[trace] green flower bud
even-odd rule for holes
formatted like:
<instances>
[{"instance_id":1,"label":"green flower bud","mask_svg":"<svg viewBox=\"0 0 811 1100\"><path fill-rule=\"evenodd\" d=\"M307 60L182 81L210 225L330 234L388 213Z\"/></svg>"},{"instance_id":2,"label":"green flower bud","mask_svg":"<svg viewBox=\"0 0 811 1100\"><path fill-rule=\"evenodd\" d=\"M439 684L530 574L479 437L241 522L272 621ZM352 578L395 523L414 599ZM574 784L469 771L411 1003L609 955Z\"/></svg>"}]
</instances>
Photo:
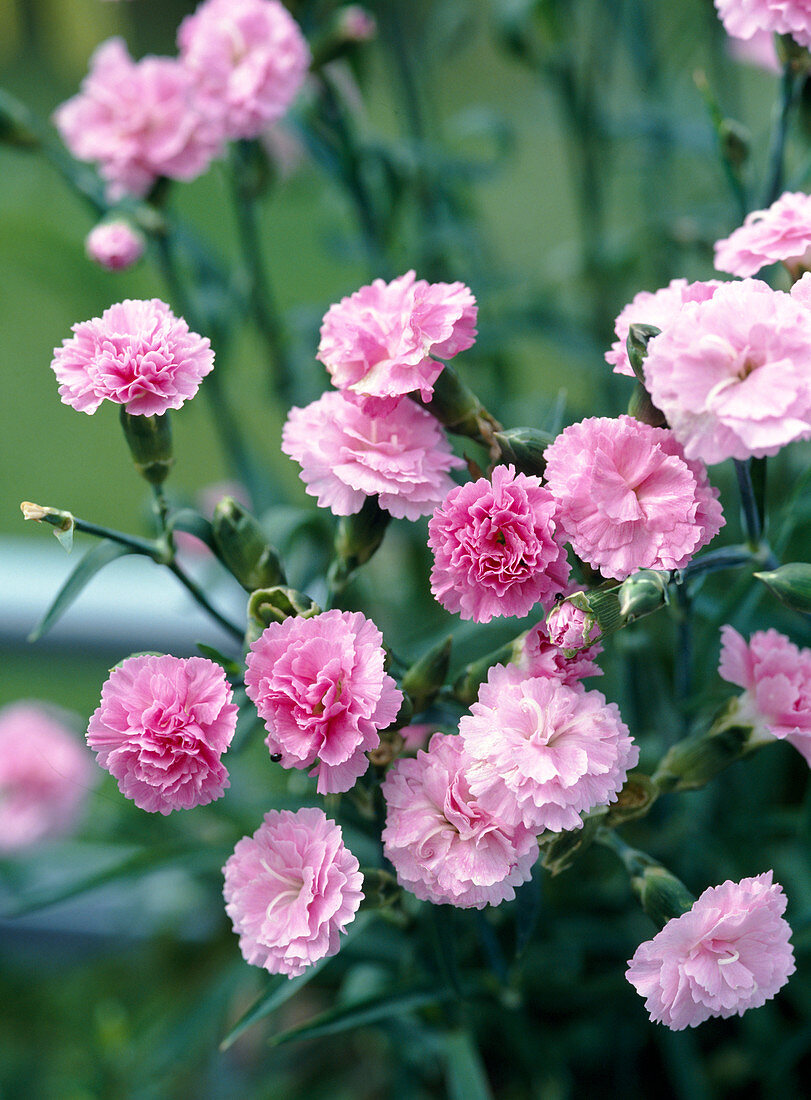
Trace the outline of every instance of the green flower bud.
<instances>
[{"instance_id":1,"label":"green flower bud","mask_svg":"<svg viewBox=\"0 0 811 1100\"><path fill-rule=\"evenodd\" d=\"M661 330L654 326L643 324L632 324L629 328L626 344L627 351L630 363L639 382L644 386L645 380L642 364L647 356L649 342L654 337L660 334Z\"/></svg>"},{"instance_id":2,"label":"green flower bud","mask_svg":"<svg viewBox=\"0 0 811 1100\"><path fill-rule=\"evenodd\" d=\"M542 866L554 876L566 870L575 862L576 858L590 847L596 838L598 831L606 816L606 807L601 807L583 816L583 828L574 830L569 830L555 834L551 834L548 842L540 837Z\"/></svg>"},{"instance_id":3,"label":"green flower bud","mask_svg":"<svg viewBox=\"0 0 811 1100\"><path fill-rule=\"evenodd\" d=\"M724 118L720 123L718 129L718 136L723 157L736 171L740 170L749 158L751 142L751 135L745 127L734 119Z\"/></svg>"},{"instance_id":4,"label":"green flower bud","mask_svg":"<svg viewBox=\"0 0 811 1100\"><path fill-rule=\"evenodd\" d=\"M434 646L421 658L411 665L403 677L401 686L403 690L412 701L414 712L420 712L426 709L444 683L448 673L453 638L449 636Z\"/></svg>"},{"instance_id":5,"label":"green flower bud","mask_svg":"<svg viewBox=\"0 0 811 1100\"><path fill-rule=\"evenodd\" d=\"M794 610L811 614L811 564L798 562L785 564L774 570L754 573L754 576L764 583L784 605Z\"/></svg>"},{"instance_id":6,"label":"green flower bud","mask_svg":"<svg viewBox=\"0 0 811 1100\"><path fill-rule=\"evenodd\" d=\"M628 404L627 414L637 420L653 427L667 427L667 421L664 415L653 403L647 391L641 382L637 382Z\"/></svg>"},{"instance_id":7,"label":"green flower bud","mask_svg":"<svg viewBox=\"0 0 811 1100\"><path fill-rule=\"evenodd\" d=\"M614 827L647 814L653 803L659 795L659 791L650 777L640 772L635 772L628 775L625 783L619 792L616 801L607 806L607 825Z\"/></svg>"},{"instance_id":8,"label":"green flower bud","mask_svg":"<svg viewBox=\"0 0 811 1100\"><path fill-rule=\"evenodd\" d=\"M294 617L310 618L320 613L321 609L306 595L291 588L280 586L276 586L268 589L260 589L252 593L248 603L248 633L246 639L249 645L258 638L266 627L272 622L284 622L287 618Z\"/></svg>"},{"instance_id":9,"label":"green flower bud","mask_svg":"<svg viewBox=\"0 0 811 1100\"><path fill-rule=\"evenodd\" d=\"M380 508L376 497L369 496L365 501L360 511L353 515L341 517L335 537L335 551L336 557L330 568L329 581L335 591L341 591L346 585L355 571L368 561L380 547L391 517L388 512Z\"/></svg>"},{"instance_id":10,"label":"green flower bud","mask_svg":"<svg viewBox=\"0 0 811 1100\"><path fill-rule=\"evenodd\" d=\"M543 476L546 465L543 456L544 451L553 441L553 437L548 433L528 427L520 427L496 432L492 435L500 451L497 463L513 464L517 472L530 476Z\"/></svg>"},{"instance_id":11,"label":"green flower bud","mask_svg":"<svg viewBox=\"0 0 811 1100\"><path fill-rule=\"evenodd\" d=\"M516 657L520 649L520 644L526 634L522 634L519 639L510 642L480 659L465 666L456 679L453 686L453 697L464 706L469 706L477 700L479 688L486 679L490 668L496 664L506 664Z\"/></svg>"},{"instance_id":12,"label":"green flower bud","mask_svg":"<svg viewBox=\"0 0 811 1100\"><path fill-rule=\"evenodd\" d=\"M653 784L661 791L697 789L702 787L723 770L752 751L759 743L754 739L755 729L753 719L742 710L739 703L739 697L735 697L724 706L708 732L687 738L677 743L665 754L652 778Z\"/></svg>"},{"instance_id":13,"label":"green flower bud","mask_svg":"<svg viewBox=\"0 0 811 1100\"><path fill-rule=\"evenodd\" d=\"M669 603L668 586L669 573L644 568L628 578L620 585L618 596L620 613L627 624L640 617L658 610Z\"/></svg>"},{"instance_id":14,"label":"green flower bud","mask_svg":"<svg viewBox=\"0 0 811 1100\"><path fill-rule=\"evenodd\" d=\"M260 589L268 589L285 583L285 576L277 551L270 544L260 524L245 508L231 497L225 497L217 504L212 521L212 533L218 556L243 587L250 592Z\"/></svg>"},{"instance_id":15,"label":"green flower bud","mask_svg":"<svg viewBox=\"0 0 811 1100\"><path fill-rule=\"evenodd\" d=\"M645 912L660 928L664 927L669 921L682 915L691 908L696 899L681 881L664 867L652 861L631 878L631 886L640 901Z\"/></svg>"},{"instance_id":16,"label":"green flower bud","mask_svg":"<svg viewBox=\"0 0 811 1100\"><path fill-rule=\"evenodd\" d=\"M126 407L122 405L120 419L136 470L153 486L159 486L165 481L173 464L171 429L168 413L152 416L132 415L127 412Z\"/></svg>"}]
</instances>

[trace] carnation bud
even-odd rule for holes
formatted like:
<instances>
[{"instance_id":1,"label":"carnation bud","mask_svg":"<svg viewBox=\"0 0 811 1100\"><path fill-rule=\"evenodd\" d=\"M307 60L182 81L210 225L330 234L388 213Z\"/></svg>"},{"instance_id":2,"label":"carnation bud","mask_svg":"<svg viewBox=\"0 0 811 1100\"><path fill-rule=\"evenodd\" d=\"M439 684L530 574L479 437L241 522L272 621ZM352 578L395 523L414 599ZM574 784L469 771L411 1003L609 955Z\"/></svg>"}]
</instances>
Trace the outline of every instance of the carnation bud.
<instances>
[{"instance_id":1,"label":"carnation bud","mask_svg":"<svg viewBox=\"0 0 811 1100\"><path fill-rule=\"evenodd\" d=\"M155 486L161 485L165 480L173 463L171 429L168 413L152 416L134 415L127 413L126 406L121 405L121 423L137 471L151 484Z\"/></svg>"},{"instance_id":2,"label":"carnation bud","mask_svg":"<svg viewBox=\"0 0 811 1100\"><path fill-rule=\"evenodd\" d=\"M764 583L782 603L793 610L805 613L811 613L811 564L798 562L788 563L774 570L754 573L754 576Z\"/></svg>"},{"instance_id":3,"label":"carnation bud","mask_svg":"<svg viewBox=\"0 0 811 1100\"><path fill-rule=\"evenodd\" d=\"M718 126L718 136L722 154L725 160L738 172L750 156L751 135L745 127L734 119L724 118Z\"/></svg>"},{"instance_id":4,"label":"carnation bud","mask_svg":"<svg viewBox=\"0 0 811 1100\"><path fill-rule=\"evenodd\" d=\"M450 365L446 365L434 383L433 396L429 402L419 402L452 433L468 437L488 448L494 448L494 432L501 431L501 426L484 407L476 396L459 377Z\"/></svg>"},{"instance_id":5,"label":"carnation bud","mask_svg":"<svg viewBox=\"0 0 811 1100\"><path fill-rule=\"evenodd\" d=\"M680 880L664 867L652 861L631 876L631 885L647 915L662 929L670 920L679 917L690 909L695 901L694 897Z\"/></svg>"},{"instance_id":6,"label":"carnation bud","mask_svg":"<svg viewBox=\"0 0 811 1100\"><path fill-rule=\"evenodd\" d=\"M664 415L654 404L647 391L641 382L637 382L630 398L627 410L627 414L635 419L652 427L667 427L667 421Z\"/></svg>"},{"instance_id":7,"label":"carnation bud","mask_svg":"<svg viewBox=\"0 0 811 1100\"><path fill-rule=\"evenodd\" d=\"M668 586L669 573L650 569L643 569L628 578L621 584L618 595L620 612L625 622L629 623L640 617L658 610L669 603Z\"/></svg>"},{"instance_id":8,"label":"carnation bud","mask_svg":"<svg viewBox=\"0 0 811 1100\"><path fill-rule=\"evenodd\" d=\"M589 605L586 593L577 593L561 600L551 609L546 619L547 631L551 642L560 649L565 658L572 658L582 649L589 647L602 637L602 631L593 611Z\"/></svg>"},{"instance_id":9,"label":"carnation bud","mask_svg":"<svg viewBox=\"0 0 811 1100\"><path fill-rule=\"evenodd\" d=\"M377 24L373 15L360 5L351 4L337 10L325 32L311 43L312 55L312 68L315 73L325 65L350 53L356 45L373 39L377 33Z\"/></svg>"},{"instance_id":10,"label":"carnation bud","mask_svg":"<svg viewBox=\"0 0 811 1100\"><path fill-rule=\"evenodd\" d=\"M418 713L426 709L444 683L448 672L453 638L449 636L434 646L421 658L411 665L403 677L401 687L413 703L413 710Z\"/></svg>"},{"instance_id":11,"label":"carnation bud","mask_svg":"<svg viewBox=\"0 0 811 1100\"><path fill-rule=\"evenodd\" d=\"M546 842L541 838L541 862L543 867L553 875L557 875L571 866L579 855L591 847L606 816L607 811L605 807L600 807L583 816L583 825L582 829L568 830L550 835L550 840Z\"/></svg>"},{"instance_id":12,"label":"carnation bud","mask_svg":"<svg viewBox=\"0 0 811 1100\"><path fill-rule=\"evenodd\" d=\"M639 382L644 386L645 382L642 364L647 356L649 343L652 338L660 334L661 330L654 326L643 324L631 324L629 330L626 345L629 360L633 370Z\"/></svg>"},{"instance_id":13,"label":"carnation bud","mask_svg":"<svg viewBox=\"0 0 811 1100\"><path fill-rule=\"evenodd\" d=\"M352 515L341 517L335 537L335 548L336 558L330 569L330 583L338 592L344 588L355 571L370 560L381 544L391 516L388 512L380 508L376 498L369 496L365 501L360 511Z\"/></svg>"},{"instance_id":14,"label":"carnation bud","mask_svg":"<svg viewBox=\"0 0 811 1100\"><path fill-rule=\"evenodd\" d=\"M73 538L75 523L72 513L67 511L39 505L32 502L24 501L20 506L25 520L50 523L54 528L54 533L57 539L67 552L71 551L73 544Z\"/></svg>"},{"instance_id":15,"label":"carnation bud","mask_svg":"<svg viewBox=\"0 0 811 1100\"><path fill-rule=\"evenodd\" d=\"M243 587L250 592L260 589L270 589L285 583L285 574L277 552L269 542L260 524L244 507L231 497L225 496L216 506L212 520L213 537L219 557Z\"/></svg>"},{"instance_id":16,"label":"carnation bud","mask_svg":"<svg viewBox=\"0 0 811 1100\"><path fill-rule=\"evenodd\" d=\"M260 589L253 592L248 603L248 633L246 639L249 645L260 636L265 628L273 622L283 622L290 617L311 618L321 613L321 610L310 597L289 587L275 586L267 589Z\"/></svg>"},{"instance_id":17,"label":"carnation bud","mask_svg":"<svg viewBox=\"0 0 811 1100\"><path fill-rule=\"evenodd\" d=\"M543 431L527 427L520 427L492 433L501 454L496 462L513 465L517 472L530 476L543 476L546 465L543 456L544 451L553 441L554 437Z\"/></svg>"},{"instance_id":18,"label":"carnation bud","mask_svg":"<svg viewBox=\"0 0 811 1100\"><path fill-rule=\"evenodd\" d=\"M109 271L125 270L133 265L143 256L145 248L145 240L142 233L137 230L126 220L120 218L112 221L101 222L92 229L85 239L85 250L88 258Z\"/></svg>"},{"instance_id":19,"label":"carnation bud","mask_svg":"<svg viewBox=\"0 0 811 1100\"><path fill-rule=\"evenodd\" d=\"M614 827L647 814L651 806L658 796L660 792L650 777L640 772L634 772L628 776L624 785L618 793L616 801L608 805L606 822L609 826Z\"/></svg>"},{"instance_id":20,"label":"carnation bud","mask_svg":"<svg viewBox=\"0 0 811 1100\"><path fill-rule=\"evenodd\" d=\"M752 751L758 745L754 738L754 726L752 718L741 709L738 696L725 704L709 731L698 735L686 738L671 747L659 764L652 778L652 783L661 791L697 789L702 787L723 770Z\"/></svg>"},{"instance_id":21,"label":"carnation bud","mask_svg":"<svg viewBox=\"0 0 811 1100\"><path fill-rule=\"evenodd\" d=\"M487 678L490 668L497 664L506 664L519 656L521 649L521 644L526 636L526 632L518 638L508 643L480 659L465 666L455 681L453 687L453 695L456 700L465 706L469 706L477 700L480 686Z\"/></svg>"}]
</instances>

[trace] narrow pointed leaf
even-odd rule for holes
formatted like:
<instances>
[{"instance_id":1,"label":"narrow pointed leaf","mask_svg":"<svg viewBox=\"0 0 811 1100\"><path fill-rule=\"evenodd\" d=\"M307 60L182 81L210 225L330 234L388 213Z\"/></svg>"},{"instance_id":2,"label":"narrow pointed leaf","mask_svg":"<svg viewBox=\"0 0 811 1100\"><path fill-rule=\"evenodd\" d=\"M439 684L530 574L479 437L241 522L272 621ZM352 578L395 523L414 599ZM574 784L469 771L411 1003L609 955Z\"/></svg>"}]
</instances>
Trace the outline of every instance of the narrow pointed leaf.
<instances>
[{"instance_id":1,"label":"narrow pointed leaf","mask_svg":"<svg viewBox=\"0 0 811 1100\"><path fill-rule=\"evenodd\" d=\"M223 654L216 648L201 642L196 642L196 647L201 655L221 666L227 675L237 677L241 677L244 671L243 667L231 658Z\"/></svg>"},{"instance_id":2,"label":"narrow pointed leaf","mask_svg":"<svg viewBox=\"0 0 811 1100\"><path fill-rule=\"evenodd\" d=\"M270 986L242 1016L222 1041L219 1049L224 1052L248 1029L268 1016L298 993L300 989L319 973L334 955L320 960L298 977L291 979L284 975L274 976ZM355 920L343 938L342 949L365 928L373 915L368 913L362 913Z\"/></svg>"},{"instance_id":3,"label":"narrow pointed leaf","mask_svg":"<svg viewBox=\"0 0 811 1100\"><path fill-rule=\"evenodd\" d=\"M83 557L60 589L50 607L41 620L28 637L28 642L35 642L47 633L76 599L87 584L103 567L118 558L134 552L128 547L110 540L104 540L92 547Z\"/></svg>"},{"instance_id":4,"label":"narrow pointed leaf","mask_svg":"<svg viewBox=\"0 0 811 1100\"><path fill-rule=\"evenodd\" d=\"M445 989L428 989L424 987L409 987L392 993L377 995L337 1007L321 1014L306 1023L276 1034L270 1040L272 1047L294 1041L347 1031L455 998L455 992Z\"/></svg>"},{"instance_id":5,"label":"narrow pointed leaf","mask_svg":"<svg viewBox=\"0 0 811 1100\"><path fill-rule=\"evenodd\" d=\"M470 1033L464 1030L450 1031L445 1038L445 1048L448 1092L450 1100L493 1100L493 1094L490 1088L480 1054Z\"/></svg>"}]
</instances>

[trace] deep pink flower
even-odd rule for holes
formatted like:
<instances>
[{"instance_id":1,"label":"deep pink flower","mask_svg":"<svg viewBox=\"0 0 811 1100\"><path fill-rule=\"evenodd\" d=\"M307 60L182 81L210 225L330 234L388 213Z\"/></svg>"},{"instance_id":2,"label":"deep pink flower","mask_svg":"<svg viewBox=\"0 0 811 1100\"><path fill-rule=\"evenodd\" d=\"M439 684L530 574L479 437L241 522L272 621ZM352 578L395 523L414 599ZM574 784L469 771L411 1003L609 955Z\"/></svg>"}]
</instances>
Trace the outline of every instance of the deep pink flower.
<instances>
[{"instance_id":1,"label":"deep pink flower","mask_svg":"<svg viewBox=\"0 0 811 1100\"><path fill-rule=\"evenodd\" d=\"M537 832L577 829L583 824L579 813L615 801L625 781L627 770L637 764L638 752L615 704L607 703L602 693L568 686L556 678L538 677L521 680L513 668L494 665L469 714L461 718L460 733L472 762L465 775L478 804L508 826L522 823Z\"/></svg>"},{"instance_id":2,"label":"deep pink flower","mask_svg":"<svg viewBox=\"0 0 811 1100\"><path fill-rule=\"evenodd\" d=\"M781 261L791 271L796 272L811 261L811 196L801 193L786 192L767 209L754 211L747 215L742 225L727 238L715 243L715 269L743 277L754 275L763 267Z\"/></svg>"},{"instance_id":3,"label":"deep pink flower","mask_svg":"<svg viewBox=\"0 0 811 1100\"><path fill-rule=\"evenodd\" d=\"M603 646L597 641L570 657L564 656L558 643L550 639L547 621L542 619L522 639L518 656L514 658L509 667L514 667L520 674L519 679L538 677L554 677L573 688L586 677L603 675L602 669L595 663L596 657L602 652Z\"/></svg>"},{"instance_id":4,"label":"deep pink flower","mask_svg":"<svg viewBox=\"0 0 811 1100\"><path fill-rule=\"evenodd\" d=\"M652 342L644 366L646 386L656 407L662 411L688 457L712 464L728 458L742 459L774 455L786 444L811 435L811 329L806 308L790 296L773 290L760 280L748 280L723 284L709 301L686 305L671 326Z\"/></svg>"},{"instance_id":5,"label":"deep pink flower","mask_svg":"<svg viewBox=\"0 0 811 1100\"><path fill-rule=\"evenodd\" d=\"M811 7L808 0L715 0L715 5L728 34L747 40L760 31L765 31L771 34L789 35L802 46L811 47Z\"/></svg>"},{"instance_id":6,"label":"deep pink flower","mask_svg":"<svg viewBox=\"0 0 811 1100\"><path fill-rule=\"evenodd\" d=\"M22 701L0 709L0 852L9 853L23 849L46 838L62 836L74 827L89 792L95 784L96 773L91 758L80 741L66 725L57 711L34 701Z\"/></svg>"},{"instance_id":7,"label":"deep pink flower","mask_svg":"<svg viewBox=\"0 0 811 1100\"><path fill-rule=\"evenodd\" d=\"M335 386L359 398L367 411L378 413L394 408L404 395L417 390L426 402L432 397L434 383L445 365L438 359L449 359L475 342L477 309L472 292L461 282L430 284L424 280L416 280L414 270L409 272L387 284L380 278L330 307L324 318L317 357L327 368Z\"/></svg>"},{"instance_id":8,"label":"deep pink flower","mask_svg":"<svg viewBox=\"0 0 811 1100\"><path fill-rule=\"evenodd\" d=\"M78 159L97 163L101 177L107 182L109 198L116 199L127 193L144 197L161 176L188 181L202 174L221 149L221 136L215 127L206 122L193 102L191 78L185 68L175 59L150 56L134 63L122 39L114 37L101 45L92 56L88 74L79 93L58 108L53 119L67 147Z\"/></svg>"},{"instance_id":9,"label":"deep pink flower","mask_svg":"<svg viewBox=\"0 0 811 1100\"><path fill-rule=\"evenodd\" d=\"M558 504L558 523L577 554L605 575L622 580L639 568L669 569L682 568L696 551L714 537L724 523L717 490L710 485L702 463L687 460L671 431L655 428L627 416L615 418L589 418L565 429L545 452L547 485Z\"/></svg>"},{"instance_id":10,"label":"deep pink flower","mask_svg":"<svg viewBox=\"0 0 811 1100\"><path fill-rule=\"evenodd\" d=\"M431 576L431 590L438 601L450 612L459 612L462 618L486 623L495 616L524 616L538 603L547 601L566 586L570 569L562 544L555 500L538 478L515 473L513 466L497 466L492 473L492 482L486 478L454 488L429 520L429 545L435 555Z\"/></svg>"},{"instance_id":11,"label":"deep pink flower","mask_svg":"<svg viewBox=\"0 0 811 1100\"><path fill-rule=\"evenodd\" d=\"M367 496L377 495L380 506L395 517L413 520L430 513L455 485L447 471L465 465L452 452L446 436L436 419L411 401L404 402L385 415L370 415L340 393L328 392L304 408L292 408L282 434L282 451L300 464L308 494L316 497L319 505L328 508L336 515L349 515L359 512Z\"/></svg>"},{"instance_id":12,"label":"deep pink flower","mask_svg":"<svg viewBox=\"0 0 811 1100\"><path fill-rule=\"evenodd\" d=\"M253 836L241 838L224 868L226 910L240 939L240 950L247 963L263 967L271 973L282 973L294 978L319 959L337 954L340 946L340 935L354 918L363 895L358 861L344 845L341 828L317 808L303 808L295 812L270 810Z\"/></svg>"},{"instance_id":13,"label":"deep pink flower","mask_svg":"<svg viewBox=\"0 0 811 1100\"><path fill-rule=\"evenodd\" d=\"M724 625L721 630L722 643L719 672L722 678L745 689L738 702L740 717L752 721L757 741L764 742L775 738L786 740L796 748L811 766L811 649L797 647L786 637L773 629L752 633L748 643L732 626Z\"/></svg>"},{"instance_id":14,"label":"deep pink flower","mask_svg":"<svg viewBox=\"0 0 811 1100\"><path fill-rule=\"evenodd\" d=\"M123 270L132 266L144 255L145 243L143 235L123 219L101 223L94 227L86 237L85 248L87 256L96 263L111 271Z\"/></svg>"},{"instance_id":15,"label":"deep pink flower","mask_svg":"<svg viewBox=\"0 0 811 1100\"><path fill-rule=\"evenodd\" d=\"M230 780L220 758L229 746L235 730L238 707L231 703L232 690L221 667L208 659L165 656L131 656L114 669L102 689L101 704L90 718L87 734L88 745L98 753L98 763L116 778L120 791L142 809L167 815L173 810L207 804L221 797Z\"/></svg>"},{"instance_id":16,"label":"deep pink flower","mask_svg":"<svg viewBox=\"0 0 811 1100\"><path fill-rule=\"evenodd\" d=\"M153 300L126 300L109 307L102 316L72 326L74 336L55 349L52 367L60 384L59 391L62 402L91 415L105 399L126 406L129 414L153 416L179 407L196 393L202 379L213 367L214 356L208 339L190 331L185 320L176 317L164 302Z\"/></svg>"},{"instance_id":17,"label":"deep pink flower","mask_svg":"<svg viewBox=\"0 0 811 1100\"><path fill-rule=\"evenodd\" d=\"M514 897L515 887L528 880L539 850L533 832L521 825L509 827L475 801L465 775L470 764L460 736L435 733L427 751L419 751L416 759L401 759L390 769L382 788L388 811L383 835L385 855L393 863L399 883L422 900L466 908L494 905Z\"/></svg>"},{"instance_id":18,"label":"deep pink flower","mask_svg":"<svg viewBox=\"0 0 811 1100\"><path fill-rule=\"evenodd\" d=\"M282 767L313 768L311 775L318 777L318 793L331 793L349 790L368 767L366 753L380 745L378 731L391 724L398 712L404 696L385 672L381 631L360 613L342 612L336 609L308 618L290 618L281 623L271 623L249 649L245 679L246 689L268 731L266 742L272 755L280 754Z\"/></svg>"},{"instance_id":19,"label":"deep pink flower","mask_svg":"<svg viewBox=\"0 0 811 1100\"><path fill-rule=\"evenodd\" d=\"M205 0L194 12L183 20L178 31L178 44L181 62L193 80L197 103L226 139L255 138L285 113L303 84L310 64L310 51L298 25L279 0Z\"/></svg>"},{"instance_id":20,"label":"deep pink flower","mask_svg":"<svg viewBox=\"0 0 811 1100\"><path fill-rule=\"evenodd\" d=\"M631 324L645 324L654 326L663 331L670 325L686 303L706 300L712 297L720 282L714 280L690 283L685 279L674 279L667 286L653 293L644 291L638 293L622 310L614 322L617 339L605 356L606 361L614 366L614 373L635 377L628 357L626 343Z\"/></svg>"},{"instance_id":21,"label":"deep pink flower","mask_svg":"<svg viewBox=\"0 0 811 1100\"><path fill-rule=\"evenodd\" d=\"M645 1005L652 1020L675 1030L696 1026L712 1016L726 1018L763 1005L777 993L795 969L793 952L789 940L791 928L783 916L787 902L781 886L772 882L772 870L757 876L706 889L687 912L671 920L654 938L641 944L628 964L627 979L646 1000Z\"/></svg>"}]
</instances>

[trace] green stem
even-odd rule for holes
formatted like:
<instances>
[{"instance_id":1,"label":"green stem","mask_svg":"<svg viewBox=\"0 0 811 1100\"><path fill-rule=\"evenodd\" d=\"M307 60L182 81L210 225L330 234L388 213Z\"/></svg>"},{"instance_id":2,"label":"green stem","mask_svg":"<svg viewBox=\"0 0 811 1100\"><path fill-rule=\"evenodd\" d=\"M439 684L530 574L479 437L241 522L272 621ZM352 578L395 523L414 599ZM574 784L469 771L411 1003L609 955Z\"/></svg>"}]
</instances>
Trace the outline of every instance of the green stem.
<instances>
[{"instance_id":1,"label":"green stem","mask_svg":"<svg viewBox=\"0 0 811 1100\"><path fill-rule=\"evenodd\" d=\"M752 550L746 546L730 546L711 551L692 560L688 564L681 572L680 583L683 584L710 573L727 569L737 568L760 563L759 557L753 554Z\"/></svg>"},{"instance_id":2,"label":"green stem","mask_svg":"<svg viewBox=\"0 0 811 1100\"><path fill-rule=\"evenodd\" d=\"M244 638L244 631L234 624L217 610L211 603L202 588L190 577L186 573L176 561L166 562L167 567L186 589L200 606L216 621L237 640L242 642Z\"/></svg>"},{"instance_id":3,"label":"green stem","mask_svg":"<svg viewBox=\"0 0 811 1100\"><path fill-rule=\"evenodd\" d=\"M286 335L275 301L266 267L261 251L256 186L250 175L251 142L236 142L233 148L232 179L235 212L242 255L249 281L248 296L250 307L257 327L267 345L275 371L274 381L280 402L287 405L292 397L293 373L288 353Z\"/></svg>"},{"instance_id":4,"label":"green stem","mask_svg":"<svg viewBox=\"0 0 811 1100\"><path fill-rule=\"evenodd\" d=\"M148 556L159 563L164 561L164 547L159 541L147 540L83 520L73 516L73 524L76 530L126 546L134 552ZM42 516L39 522L45 522L57 527L61 526L67 513L60 513L54 510L54 514Z\"/></svg>"},{"instance_id":5,"label":"green stem","mask_svg":"<svg viewBox=\"0 0 811 1100\"><path fill-rule=\"evenodd\" d=\"M773 131L768 163L768 182L764 198L763 206L768 207L778 198L784 188L784 171L785 149L791 110L795 101L798 85L795 81L792 62L789 58L784 65L780 88L780 97L778 101L776 125Z\"/></svg>"},{"instance_id":6,"label":"green stem","mask_svg":"<svg viewBox=\"0 0 811 1100\"><path fill-rule=\"evenodd\" d=\"M760 546L762 534L762 518L759 511L751 474L751 459L743 460L734 459L734 463L740 495L744 523L748 544L753 553L757 552Z\"/></svg>"}]
</instances>

